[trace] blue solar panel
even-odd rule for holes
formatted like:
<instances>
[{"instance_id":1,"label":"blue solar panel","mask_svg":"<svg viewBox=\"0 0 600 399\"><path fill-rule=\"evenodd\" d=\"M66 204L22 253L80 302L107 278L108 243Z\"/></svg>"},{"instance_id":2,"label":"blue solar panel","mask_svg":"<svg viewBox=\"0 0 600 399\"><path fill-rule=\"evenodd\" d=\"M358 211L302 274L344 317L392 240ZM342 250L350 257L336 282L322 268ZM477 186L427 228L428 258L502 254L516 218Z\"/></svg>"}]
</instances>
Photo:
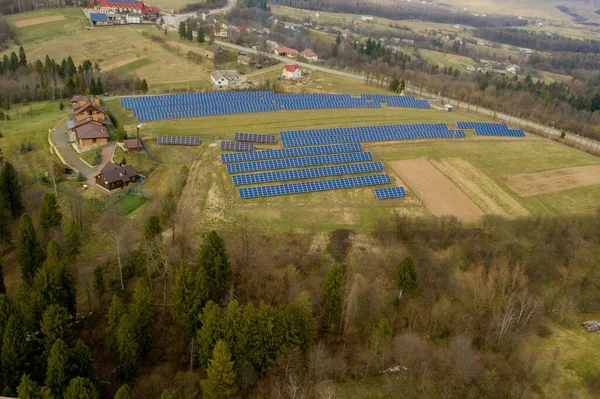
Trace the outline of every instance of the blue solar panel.
<instances>
[{"instance_id":1,"label":"blue solar panel","mask_svg":"<svg viewBox=\"0 0 600 399\"><path fill-rule=\"evenodd\" d=\"M384 171L384 165L380 162L368 162L370 163L350 164L312 168L308 168L278 171L273 171L253 174L237 175L232 176L233 185L245 185L266 183L270 182L309 179L320 177L345 175L376 172Z\"/></svg>"},{"instance_id":2,"label":"blue solar panel","mask_svg":"<svg viewBox=\"0 0 600 399\"><path fill-rule=\"evenodd\" d=\"M372 161L374 156L369 152L361 152L357 153L348 153L298 158L279 159L262 161L257 161L238 163L234 163L226 164L227 172L231 174L257 171L281 169L289 169L298 167L357 162L366 161Z\"/></svg>"},{"instance_id":3,"label":"blue solar panel","mask_svg":"<svg viewBox=\"0 0 600 399\"><path fill-rule=\"evenodd\" d=\"M392 187L390 188L380 188L374 189L374 192L377 199L386 199L393 198L406 197L407 195L405 190L404 187Z\"/></svg>"},{"instance_id":4,"label":"blue solar panel","mask_svg":"<svg viewBox=\"0 0 600 399\"><path fill-rule=\"evenodd\" d=\"M430 108L430 104L425 100L418 100L408 96L362 95L356 98L346 94L277 94L266 91L259 91L239 92L216 92L175 94L126 98L121 99L121 103L126 109L130 109L139 121L146 121L179 118L197 117L243 113L312 109L345 108L379 108L384 101L388 106L399 107Z\"/></svg>"},{"instance_id":5,"label":"blue solar panel","mask_svg":"<svg viewBox=\"0 0 600 399\"><path fill-rule=\"evenodd\" d=\"M308 182L290 183L268 186L262 186L246 188L239 188L240 197L244 199L284 195L339 189L361 187L376 185L387 184L391 183L391 177L387 174L351 177L327 180L312 181Z\"/></svg>"},{"instance_id":6,"label":"blue solar panel","mask_svg":"<svg viewBox=\"0 0 600 399\"><path fill-rule=\"evenodd\" d=\"M457 122L457 127L461 129L473 129L477 135L494 136L501 136L522 137L526 136L522 130L512 130L508 128L506 124L495 123L477 122Z\"/></svg>"},{"instance_id":7,"label":"blue solar panel","mask_svg":"<svg viewBox=\"0 0 600 399\"><path fill-rule=\"evenodd\" d=\"M222 163L228 163L272 159L321 155L337 153L343 153L358 152L362 151L362 146L358 143L354 143L352 144L333 145L323 146L292 148L288 148L273 150L266 150L247 153L231 154L221 154L221 159Z\"/></svg>"}]
</instances>

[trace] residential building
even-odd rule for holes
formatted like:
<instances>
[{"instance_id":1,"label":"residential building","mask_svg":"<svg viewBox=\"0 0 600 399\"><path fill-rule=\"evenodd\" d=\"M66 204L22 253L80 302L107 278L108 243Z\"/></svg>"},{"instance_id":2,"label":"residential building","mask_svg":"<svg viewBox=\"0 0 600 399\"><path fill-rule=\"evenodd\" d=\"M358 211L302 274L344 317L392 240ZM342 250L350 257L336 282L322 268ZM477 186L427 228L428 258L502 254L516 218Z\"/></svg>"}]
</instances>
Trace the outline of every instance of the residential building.
<instances>
[{"instance_id":1,"label":"residential building","mask_svg":"<svg viewBox=\"0 0 600 399\"><path fill-rule=\"evenodd\" d=\"M160 9L156 7L147 6L140 0L99 0L99 6L96 8L102 13L138 13L144 16L156 16L160 14Z\"/></svg>"},{"instance_id":2,"label":"residential building","mask_svg":"<svg viewBox=\"0 0 600 399\"><path fill-rule=\"evenodd\" d=\"M221 38L227 38L229 35L229 30L228 26L224 24L220 24L215 26L213 32L213 36Z\"/></svg>"},{"instance_id":3,"label":"residential building","mask_svg":"<svg viewBox=\"0 0 600 399\"><path fill-rule=\"evenodd\" d=\"M126 22L129 24L140 24L142 21L142 15L139 13L128 13L126 16Z\"/></svg>"},{"instance_id":4,"label":"residential building","mask_svg":"<svg viewBox=\"0 0 600 399\"><path fill-rule=\"evenodd\" d=\"M274 50L275 54L279 55L279 56L291 58L295 58L298 56L299 52L296 50L292 48L277 46Z\"/></svg>"},{"instance_id":5,"label":"residential building","mask_svg":"<svg viewBox=\"0 0 600 399\"><path fill-rule=\"evenodd\" d=\"M249 56L245 55L239 55L237 58L237 63L240 65L244 65L248 66L252 63L252 59Z\"/></svg>"},{"instance_id":6,"label":"residential building","mask_svg":"<svg viewBox=\"0 0 600 399\"><path fill-rule=\"evenodd\" d=\"M289 65L285 65L282 72L282 77L283 79L294 80L300 79L302 76L302 72L300 69L298 64L291 64Z\"/></svg>"},{"instance_id":7,"label":"residential building","mask_svg":"<svg viewBox=\"0 0 600 399\"><path fill-rule=\"evenodd\" d=\"M218 89L235 88L242 88L247 81L244 77L239 77L237 71L231 70L217 70L211 73L211 80L214 87Z\"/></svg>"},{"instance_id":8,"label":"residential building","mask_svg":"<svg viewBox=\"0 0 600 399\"><path fill-rule=\"evenodd\" d=\"M109 20L107 15L103 13L90 13L90 15L89 16L93 26L102 26L107 25L109 24Z\"/></svg>"},{"instance_id":9,"label":"residential building","mask_svg":"<svg viewBox=\"0 0 600 399\"><path fill-rule=\"evenodd\" d=\"M309 49L306 49L301 52L300 51L300 56L301 56L309 60L310 61L318 61L318 57L316 53L313 51Z\"/></svg>"},{"instance_id":10,"label":"residential building","mask_svg":"<svg viewBox=\"0 0 600 399\"><path fill-rule=\"evenodd\" d=\"M80 151L84 151L89 149L96 145L103 145L107 143L112 125L106 108L101 105L98 98L86 96L74 96L71 101L71 107L74 112L68 116L67 127L70 140L76 142Z\"/></svg>"},{"instance_id":11,"label":"residential building","mask_svg":"<svg viewBox=\"0 0 600 399\"><path fill-rule=\"evenodd\" d=\"M207 47L204 52L205 56L210 59L214 59L217 53L218 53L224 50L220 47Z\"/></svg>"},{"instance_id":12,"label":"residential building","mask_svg":"<svg viewBox=\"0 0 600 399\"><path fill-rule=\"evenodd\" d=\"M132 139L128 139L124 140L123 141L124 146L128 153L136 153L143 152L144 150L142 141L136 138Z\"/></svg>"},{"instance_id":13,"label":"residential building","mask_svg":"<svg viewBox=\"0 0 600 399\"><path fill-rule=\"evenodd\" d=\"M109 191L113 191L121 189L128 186L128 185L137 181L138 174L135 168L130 165L118 166L111 162L109 162L95 178L96 184L101 187Z\"/></svg>"}]
</instances>

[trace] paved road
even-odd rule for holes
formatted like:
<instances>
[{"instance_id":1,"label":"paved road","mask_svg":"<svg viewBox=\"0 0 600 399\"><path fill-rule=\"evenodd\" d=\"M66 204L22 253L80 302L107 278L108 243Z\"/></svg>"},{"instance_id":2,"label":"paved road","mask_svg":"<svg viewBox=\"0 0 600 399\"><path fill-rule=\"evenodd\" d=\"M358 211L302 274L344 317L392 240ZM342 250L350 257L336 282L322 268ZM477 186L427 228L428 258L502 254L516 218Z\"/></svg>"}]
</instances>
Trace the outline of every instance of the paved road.
<instances>
[{"instance_id":1,"label":"paved road","mask_svg":"<svg viewBox=\"0 0 600 399\"><path fill-rule=\"evenodd\" d=\"M76 154L74 150L70 145L68 141L66 122L57 128L53 134L53 139L62 154L70 165L81 172L85 177L95 172L94 168L91 168L80 159Z\"/></svg>"}]
</instances>

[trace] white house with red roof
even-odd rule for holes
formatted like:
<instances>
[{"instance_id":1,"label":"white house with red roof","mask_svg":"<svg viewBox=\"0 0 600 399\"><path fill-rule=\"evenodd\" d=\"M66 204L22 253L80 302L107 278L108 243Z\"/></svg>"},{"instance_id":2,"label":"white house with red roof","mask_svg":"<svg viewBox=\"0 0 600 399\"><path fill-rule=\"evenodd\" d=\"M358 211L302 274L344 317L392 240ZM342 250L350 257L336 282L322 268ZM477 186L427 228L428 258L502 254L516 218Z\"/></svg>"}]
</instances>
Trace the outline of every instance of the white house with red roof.
<instances>
[{"instance_id":1,"label":"white house with red roof","mask_svg":"<svg viewBox=\"0 0 600 399\"><path fill-rule=\"evenodd\" d=\"M283 79L296 80L301 78L302 76L302 72L298 64L292 64L288 65L285 65L283 69L282 74Z\"/></svg>"},{"instance_id":2,"label":"white house with red roof","mask_svg":"<svg viewBox=\"0 0 600 399\"><path fill-rule=\"evenodd\" d=\"M160 9L156 7L147 6L140 0L99 0L99 4L98 8L101 13L125 13L140 14L144 16L158 15L160 13Z\"/></svg>"},{"instance_id":3,"label":"white house with red roof","mask_svg":"<svg viewBox=\"0 0 600 399\"><path fill-rule=\"evenodd\" d=\"M310 61L318 61L318 57L316 53L313 51L309 49L306 49L301 52L300 51L300 56L305 58L309 60Z\"/></svg>"}]
</instances>

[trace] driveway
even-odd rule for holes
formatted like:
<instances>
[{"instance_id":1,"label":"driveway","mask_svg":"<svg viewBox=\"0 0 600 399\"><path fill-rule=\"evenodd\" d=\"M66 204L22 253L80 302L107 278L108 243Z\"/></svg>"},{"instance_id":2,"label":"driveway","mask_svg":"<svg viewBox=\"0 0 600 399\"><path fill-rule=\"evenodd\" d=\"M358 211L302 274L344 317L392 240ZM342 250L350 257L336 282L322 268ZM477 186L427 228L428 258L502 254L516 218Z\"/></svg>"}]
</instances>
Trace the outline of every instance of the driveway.
<instances>
[{"instance_id":1,"label":"driveway","mask_svg":"<svg viewBox=\"0 0 600 399\"><path fill-rule=\"evenodd\" d=\"M53 134L53 139L62 154L70 165L76 169L80 172L85 176L88 176L96 171L80 160L75 151L71 146L68 140L68 137L66 123L64 123L57 128Z\"/></svg>"}]
</instances>

